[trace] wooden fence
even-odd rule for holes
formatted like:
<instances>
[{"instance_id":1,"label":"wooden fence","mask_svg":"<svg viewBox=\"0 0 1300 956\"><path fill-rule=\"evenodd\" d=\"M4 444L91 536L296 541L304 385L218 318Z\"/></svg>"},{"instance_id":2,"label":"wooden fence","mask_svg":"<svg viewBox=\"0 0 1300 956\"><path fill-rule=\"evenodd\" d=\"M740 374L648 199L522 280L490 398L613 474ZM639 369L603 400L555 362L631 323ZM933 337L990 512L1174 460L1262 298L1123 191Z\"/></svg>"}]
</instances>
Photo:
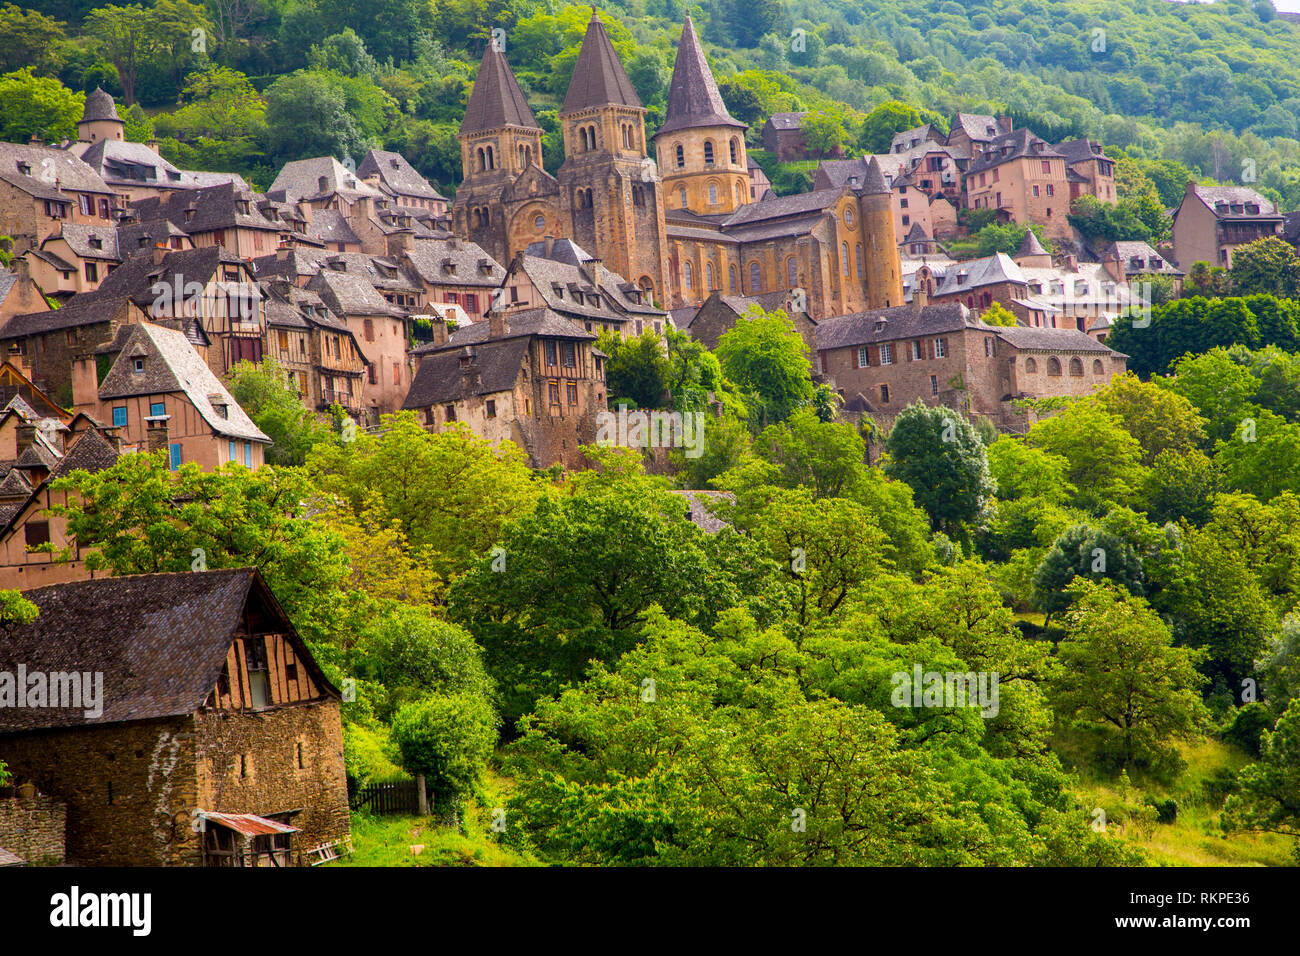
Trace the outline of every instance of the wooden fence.
<instances>
[{"instance_id":1,"label":"wooden fence","mask_svg":"<svg viewBox=\"0 0 1300 956\"><path fill-rule=\"evenodd\" d=\"M375 815L394 814L417 815L422 809L417 780L409 779L403 781L365 784L356 789L355 793L350 793L350 805L353 810L365 811Z\"/></svg>"}]
</instances>

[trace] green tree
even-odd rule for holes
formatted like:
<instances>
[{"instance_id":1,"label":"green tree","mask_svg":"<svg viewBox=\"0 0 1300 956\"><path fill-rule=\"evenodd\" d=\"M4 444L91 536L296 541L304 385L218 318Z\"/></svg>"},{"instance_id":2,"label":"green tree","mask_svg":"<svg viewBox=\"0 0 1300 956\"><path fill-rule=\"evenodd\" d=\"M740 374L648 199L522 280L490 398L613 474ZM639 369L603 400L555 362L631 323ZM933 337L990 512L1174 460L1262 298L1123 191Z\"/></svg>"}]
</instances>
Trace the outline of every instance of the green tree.
<instances>
[{"instance_id":1,"label":"green tree","mask_svg":"<svg viewBox=\"0 0 1300 956\"><path fill-rule=\"evenodd\" d=\"M822 108L808 112L803 116L801 128L807 148L816 155L824 157L837 154L842 151L848 137L843 115L838 109Z\"/></svg>"},{"instance_id":2,"label":"green tree","mask_svg":"<svg viewBox=\"0 0 1300 956\"><path fill-rule=\"evenodd\" d=\"M1068 529L1058 537L1039 564L1033 579L1035 601L1049 619L1068 608L1074 596L1069 587L1076 577L1091 581L1109 580L1125 588L1128 592L1137 596L1145 596L1145 578L1142 558L1130 542L1112 532L1083 525L1077 525Z\"/></svg>"},{"instance_id":3,"label":"green tree","mask_svg":"<svg viewBox=\"0 0 1300 956\"><path fill-rule=\"evenodd\" d=\"M278 161L285 161L310 156L328 155L338 157L361 155L368 146L359 124L348 110L346 97L340 83L325 74L301 71L278 78L264 92L270 152Z\"/></svg>"},{"instance_id":4,"label":"green tree","mask_svg":"<svg viewBox=\"0 0 1300 956\"><path fill-rule=\"evenodd\" d=\"M735 326L723 333L714 352L720 361L725 378L756 398L762 424L784 421L799 407L812 399L814 394L807 347L784 310L768 312L754 304L740 317Z\"/></svg>"},{"instance_id":5,"label":"green tree","mask_svg":"<svg viewBox=\"0 0 1300 956\"><path fill-rule=\"evenodd\" d=\"M868 113L863 122L858 144L867 153L882 154L890 152L893 135L921 126L923 122L921 115L916 108L896 100L879 103Z\"/></svg>"},{"instance_id":6,"label":"green tree","mask_svg":"<svg viewBox=\"0 0 1300 956\"><path fill-rule=\"evenodd\" d=\"M1067 636L1057 645L1061 668L1052 683L1052 704L1061 720L1097 735L1105 751L1114 754L1125 767L1169 757L1173 740L1197 738L1208 716L1197 690L1203 679L1195 670L1201 654L1190 649L1173 647L1169 629L1145 603L1115 585L1079 581L1069 587L1074 601L1066 617Z\"/></svg>"},{"instance_id":7,"label":"green tree","mask_svg":"<svg viewBox=\"0 0 1300 956\"><path fill-rule=\"evenodd\" d=\"M986 450L971 424L957 412L945 407L929 407L918 400L900 413L889 434L883 466L886 474L910 485L916 501L930 516L932 527L951 534L982 520L996 488L989 474Z\"/></svg>"},{"instance_id":8,"label":"green tree","mask_svg":"<svg viewBox=\"0 0 1300 956\"><path fill-rule=\"evenodd\" d=\"M995 301L980 313L980 320L987 325L1005 327L1015 327L1018 323L1016 316L1010 311Z\"/></svg>"},{"instance_id":9,"label":"green tree","mask_svg":"<svg viewBox=\"0 0 1300 956\"><path fill-rule=\"evenodd\" d=\"M326 421L306 407L288 375L274 359L268 357L261 365L241 361L231 369L228 382L232 396L273 443L266 451L266 462L273 465L304 465L308 454L315 445L338 441L337 435Z\"/></svg>"},{"instance_id":10,"label":"green tree","mask_svg":"<svg viewBox=\"0 0 1300 956\"><path fill-rule=\"evenodd\" d=\"M1240 793L1228 797L1224 807L1223 821L1225 829L1231 832L1239 830L1278 833L1297 838L1296 856L1300 856L1300 761L1300 699L1294 699L1271 732L1266 730L1262 736L1260 760L1242 768L1238 776Z\"/></svg>"},{"instance_id":11,"label":"green tree","mask_svg":"<svg viewBox=\"0 0 1300 956\"><path fill-rule=\"evenodd\" d=\"M650 328L640 335L628 338L603 330L598 341L598 347L607 354L606 369L607 389L612 402L628 398L637 408L652 409L661 408L668 393L670 366L659 337Z\"/></svg>"},{"instance_id":12,"label":"green tree","mask_svg":"<svg viewBox=\"0 0 1300 956\"><path fill-rule=\"evenodd\" d=\"M401 754L403 767L412 775L423 775L433 799L434 812L445 817L455 814L457 809L480 785L496 741L496 716L483 697L465 694L433 695L402 706L393 717L392 734Z\"/></svg>"},{"instance_id":13,"label":"green tree","mask_svg":"<svg viewBox=\"0 0 1300 956\"><path fill-rule=\"evenodd\" d=\"M0 114L0 140L11 142L27 142L33 135L48 141L57 141L67 138L75 140L78 122L84 111L84 96L68 90L56 79L33 76L29 68L0 76L0 103L5 104Z\"/></svg>"},{"instance_id":14,"label":"green tree","mask_svg":"<svg viewBox=\"0 0 1300 956\"><path fill-rule=\"evenodd\" d=\"M66 24L34 10L28 10L7 2L0 10L0 73L14 72L25 68L41 74L55 73L63 61L67 44Z\"/></svg>"},{"instance_id":15,"label":"green tree","mask_svg":"<svg viewBox=\"0 0 1300 956\"><path fill-rule=\"evenodd\" d=\"M1269 236L1240 246L1233 250L1232 262L1229 274L1233 295L1268 294L1281 297L1294 298L1300 295L1300 259L1291 245L1281 237Z\"/></svg>"},{"instance_id":16,"label":"green tree","mask_svg":"<svg viewBox=\"0 0 1300 956\"><path fill-rule=\"evenodd\" d=\"M1065 477L1079 490L1074 503L1082 509L1100 514L1113 505L1127 505L1137 502L1146 477L1146 469L1141 465L1142 447L1121 425L1118 418L1090 400L1073 403L1059 413L1032 426L1025 439L1028 444L1065 459L1070 464Z\"/></svg>"},{"instance_id":17,"label":"green tree","mask_svg":"<svg viewBox=\"0 0 1300 956\"><path fill-rule=\"evenodd\" d=\"M1111 380L1095 397L1099 406L1114 416L1124 428L1142 446L1142 464L1149 467L1160 453L1167 451L1184 454L1206 445L1205 420L1190 401L1178 394L1155 383L1141 381L1131 372Z\"/></svg>"}]
</instances>

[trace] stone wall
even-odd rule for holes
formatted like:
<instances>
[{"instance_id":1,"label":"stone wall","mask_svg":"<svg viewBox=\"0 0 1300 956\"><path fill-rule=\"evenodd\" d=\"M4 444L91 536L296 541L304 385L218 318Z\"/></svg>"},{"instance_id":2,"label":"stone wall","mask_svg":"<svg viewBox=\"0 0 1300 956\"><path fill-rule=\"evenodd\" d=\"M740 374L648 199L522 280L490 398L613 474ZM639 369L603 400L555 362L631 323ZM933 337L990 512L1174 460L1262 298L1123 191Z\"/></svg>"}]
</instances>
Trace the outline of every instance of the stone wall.
<instances>
[{"instance_id":1,"label":"stone wall","mask_svg":"<svg viewBox=\"0 0 1300 956\"><path fill-rule=\"evenodd\" d=\"M67 805L67 860L73 864L145 866L197 864L199 844L190 824L197 801L194 764L194 727L190 717L0 736L0 758L7 762L15 784L29 783Z\"/></svg>"},{"instance_id":2,"label":"stone wall","mask_svg":"<svg viewBox=\"0 0 1300 956\"><path fill-rule=\"evenodd\" d=\"M295 837L295 848L305 850L349 835L350 827L339 702L331 700L258 711L205 711L196 716L198 805L205 810L229 813L249 813L263 816L301 809L289 822L303 831Z\"/></svg>"},{"instance_id":3,"label":"stone wall","mask_svg":"<svg viewBox=\"0 0 1300 956\"><path fill-rule=\"evenodd\" d=\"M61 864L65 861L66 807L59 800L39 794L0 799L0 847L16 854L30 864Z\"/></svg>"}]
</instances>

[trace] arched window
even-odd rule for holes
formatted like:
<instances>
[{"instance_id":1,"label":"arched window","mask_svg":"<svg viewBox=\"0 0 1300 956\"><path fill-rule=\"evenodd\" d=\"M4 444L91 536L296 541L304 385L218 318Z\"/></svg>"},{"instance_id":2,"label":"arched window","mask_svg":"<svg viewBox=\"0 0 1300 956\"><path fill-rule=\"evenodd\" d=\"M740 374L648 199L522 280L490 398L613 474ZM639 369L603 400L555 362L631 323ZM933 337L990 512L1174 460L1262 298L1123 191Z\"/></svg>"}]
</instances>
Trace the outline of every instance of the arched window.
<instances>
[{"instance_id":1,"label":"arched window","mask_svg":"<svg viewBox=\"0 0 1300 956\"><path fill-rule=\"evenodd\" d=\"M856 266L857 276L860 280L864 278L864 265L863 248L861 244L855 244Z\"/></svg>"},{"instance_id":2,"label":"arched window","mask_svg":"<svg viewBox=\"0 0 1300 956\"><path fill-rule=\"evenodd\" d=\"M1104 367L1102 361L1099 359L1094 359L1092 366L1093 375L1100 375L1104 374Z\"/></svg>"},{"instance_id":3,"label":"arched window","mask_svg":"<svg viewBox=\"0 0 1300 956\"><path fill-rule=\"evenodd\" d=\"M676 166L680 168L684 167L684 148L680 143L675 146L675 154Z\"/></svg>"},{"instance_id":4,"label":"arched window","mask_svg":"<svg viewBox=\"0 0 1300 956\"><path fill-rule=\"evenodd\" d=\"M757 262L751 262L749 269L750 293L755 294L762 291L762 283L761 268Z\"/></svg>"},{"instance_id":5,"label":"arched window","mask_svg":"<svg viewBox=\"0 0 1300 956\"><path fill-rule=\"evenodd\" d=\"M685 186L679 186L679 204L682 209L687 209L687 192Z\"/></svg>"},{"instance_id":6,"label":"arched window","mask_svg":"<svg viewBox=\"0 0 1300 956\"><path fill-rule=\"evenodd\" d=\"M496 168L496 166L493 146L490 145L486 147L486 154L487 168L491 170Z\"/></svg>"},{"instance_id":7,"label":"arched window","mask_svg":"<svg viewBox=\"0 0 1300 956\"><path fill-rule=\"evenodd\" d=\"M588 127L588 132L590 145L590 149L595 150L597 147L597 129L594 125Z\"/></svg>"},{"instance_id":8,"label":"arched window","mask_svg":"<svg viewBox=\"0 0 1300 956\"><path fill-rule=\"evenodd\" d=\"M738 293L738 285L737 270L735 265L731 265L729 268L729 291L732 293Z\"/></svg>"},{"instance_id":9,"label":"arched window","mask_svg":"<svg viewBox=\"0 0 1300 956\"><path fill-rule=\"evenodd\" d=\"M737 181L734 187L735 197L737 204L743 203L744 201L741 183Z\"/></svg>"},{"instance_id":10,"label":"arched window","mask_svg":"<svg viewBox=\"0 0 1300 956\"><path fill-rule=\"evenodd\" d=\"M841 247L842 270L845 277L849 277L849 254L847 242L842 242Z\"/></svg>"},{"instance_id":11,"label":"arched window","mask_svg":"<svg viewBox=\"0 0 1300 956\"><path fill-rule=\"evenodd\" d=\"M705 140L703 149L705 166L711 166L714 162L714 148L711 140Z\"/></svg>"},{"instance_id":12,"label":"arched window","mask_svg":"<svg viewBox=\"0 0 1300 956\"><path fill-rule=\"evenodd\" d=\"M718 196L716 184L710 183L708 186L708 191L709 203L712 205L718 205Z\"/></svg>"},{"instance_id":13,"label":"arched window","mask_svg":"<svg viewBox=\"0 0 1300 956\"><path fill-rule=\"evenodd\" d=\"M1083 363L1077 356L1070 358L1069 365L1069 374L1072 376L1081 376L1084 374Z\"/></svg>"},{"instance_id":14,"label":"arched window","mask_svg":"<svg viewBox=\"0 0 1300 956\"><path fill-rule=\"evenodd\" d=\"M1048 358L1047 363L1047 374L1050 376L1060 376L1062 373L1061 363L1057 357L1053 356Z\"/></svg>"},{"instance_id":15,"label":"arched window","mask_svg":"<svg viewBox=\"0 0 1300 956\"><path fill-rule=\"evenodd\" d=\"M706 262L706 282L708 291L712 291L715 287L715 279L714 266L712 262Z\"/></svg>"},{"instance_id":16,"label":"arched window","mask_svg":"<svg viewBox=\"0 0 1300 956\"><path fill-rule=\"evenodd\" d=\"M794 256L787 258L786 265L787 284L792 288L798 286L798 277L797 262Z\"/></svg>"},{"instance_id":17,"label":"arched window","mask_svg":"<svg viewBox=\"0 0 1300 956\"><path fill-rule=\"evenodd\" d=\"M693 287L693 271L691 262L687 261L684 264L684 285L687 290L691 290Z\"/></svg>"},{"instance_id":18,"label":"arched window","mask_svg":"<svg viewBox=\"0 0 1300 956\"><path fill-rule=\"evenodd\" d=\"M476 158L478 169L481 171L486 171L486 156L483 147L476 148Z\"/></svg>"},{"instance_id":19,"label":"arched window","mask_svg":"<svg viewBox=\"0 0 1300 956\"><path fill-rule=\"evenodd\" d=\"M1026 373L1037 373L1037 361L1032 357L1027 357L1025 364Z\"/></svg>"},{"instance_id":20,"label":"arched window","mask_svg":"<svg viewBox=\"0 0 1300 956\"><path fill-rule=\"evenodd\" d=\"M732 137L730 141L730 159L732 164L739 164L739 142L736 137Z\"/></svg>"}]
</instances>

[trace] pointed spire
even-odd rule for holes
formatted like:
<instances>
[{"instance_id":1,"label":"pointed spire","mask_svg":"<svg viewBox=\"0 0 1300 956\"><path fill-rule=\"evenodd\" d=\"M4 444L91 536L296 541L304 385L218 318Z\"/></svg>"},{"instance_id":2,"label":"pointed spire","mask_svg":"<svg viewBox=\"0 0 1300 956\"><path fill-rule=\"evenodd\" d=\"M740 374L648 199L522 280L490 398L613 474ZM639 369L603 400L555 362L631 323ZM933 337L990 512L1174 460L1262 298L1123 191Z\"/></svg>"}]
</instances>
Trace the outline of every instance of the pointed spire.
<instances>
[{"instance_id":1,"label":"pointed spire","mask_svg":"<svg viewBox=\"0 0 1300 956\"><path fill-rule=\"evenodd\" d=\"M593 6L592 14L560 114L569 113L600 106L615 105L642 108L641 103L605 30Z\"/></svg>"},{"instance_id":2,"label":"pointed spire","mask_svg":"<svg viewBox=\"0 0 1300 956\"><path fill-rule=\"evenodd\" d=\"M465 115L459 131L461 135L470 134L511 126L533 129L540 129L533 113L503 54L493 42L488 42L466 109Z\"/></svg>"},{"instance_id":3,"label":"pointed spire","mask_svg":"<svg viewBox=\"0 0 1300 956\"><path fill-rule=\"evenodd\" d=\"M872 156L867 168L860 191L864 194L889 194L890 189L876 156Z\"/></svg>"},{"instance_id":4,"label":"pointed spire","mask_svg":"<svg viewBox=\"0 0 1300 956\"><path fill-rule=\"evenodd\" d=\"M728 126L745 129L746 125L730 116L710 69L688 13L686 17L680 39L668 95L665 122L658 132L663 133L686 128Z\"/></svg>"},{"instance_id":5,"label":"pointed spire","mask_svg":"<svg viewBox=\"0 0 1300 956\"><path fill-rule=\"evenodd\" d=\"M1048 256L1049 254L1041 244L1033 230L1027 228L1025 236L1016 254L1016 259L1021 258L1037 256Z\"/></svg>"}]
</instances>

